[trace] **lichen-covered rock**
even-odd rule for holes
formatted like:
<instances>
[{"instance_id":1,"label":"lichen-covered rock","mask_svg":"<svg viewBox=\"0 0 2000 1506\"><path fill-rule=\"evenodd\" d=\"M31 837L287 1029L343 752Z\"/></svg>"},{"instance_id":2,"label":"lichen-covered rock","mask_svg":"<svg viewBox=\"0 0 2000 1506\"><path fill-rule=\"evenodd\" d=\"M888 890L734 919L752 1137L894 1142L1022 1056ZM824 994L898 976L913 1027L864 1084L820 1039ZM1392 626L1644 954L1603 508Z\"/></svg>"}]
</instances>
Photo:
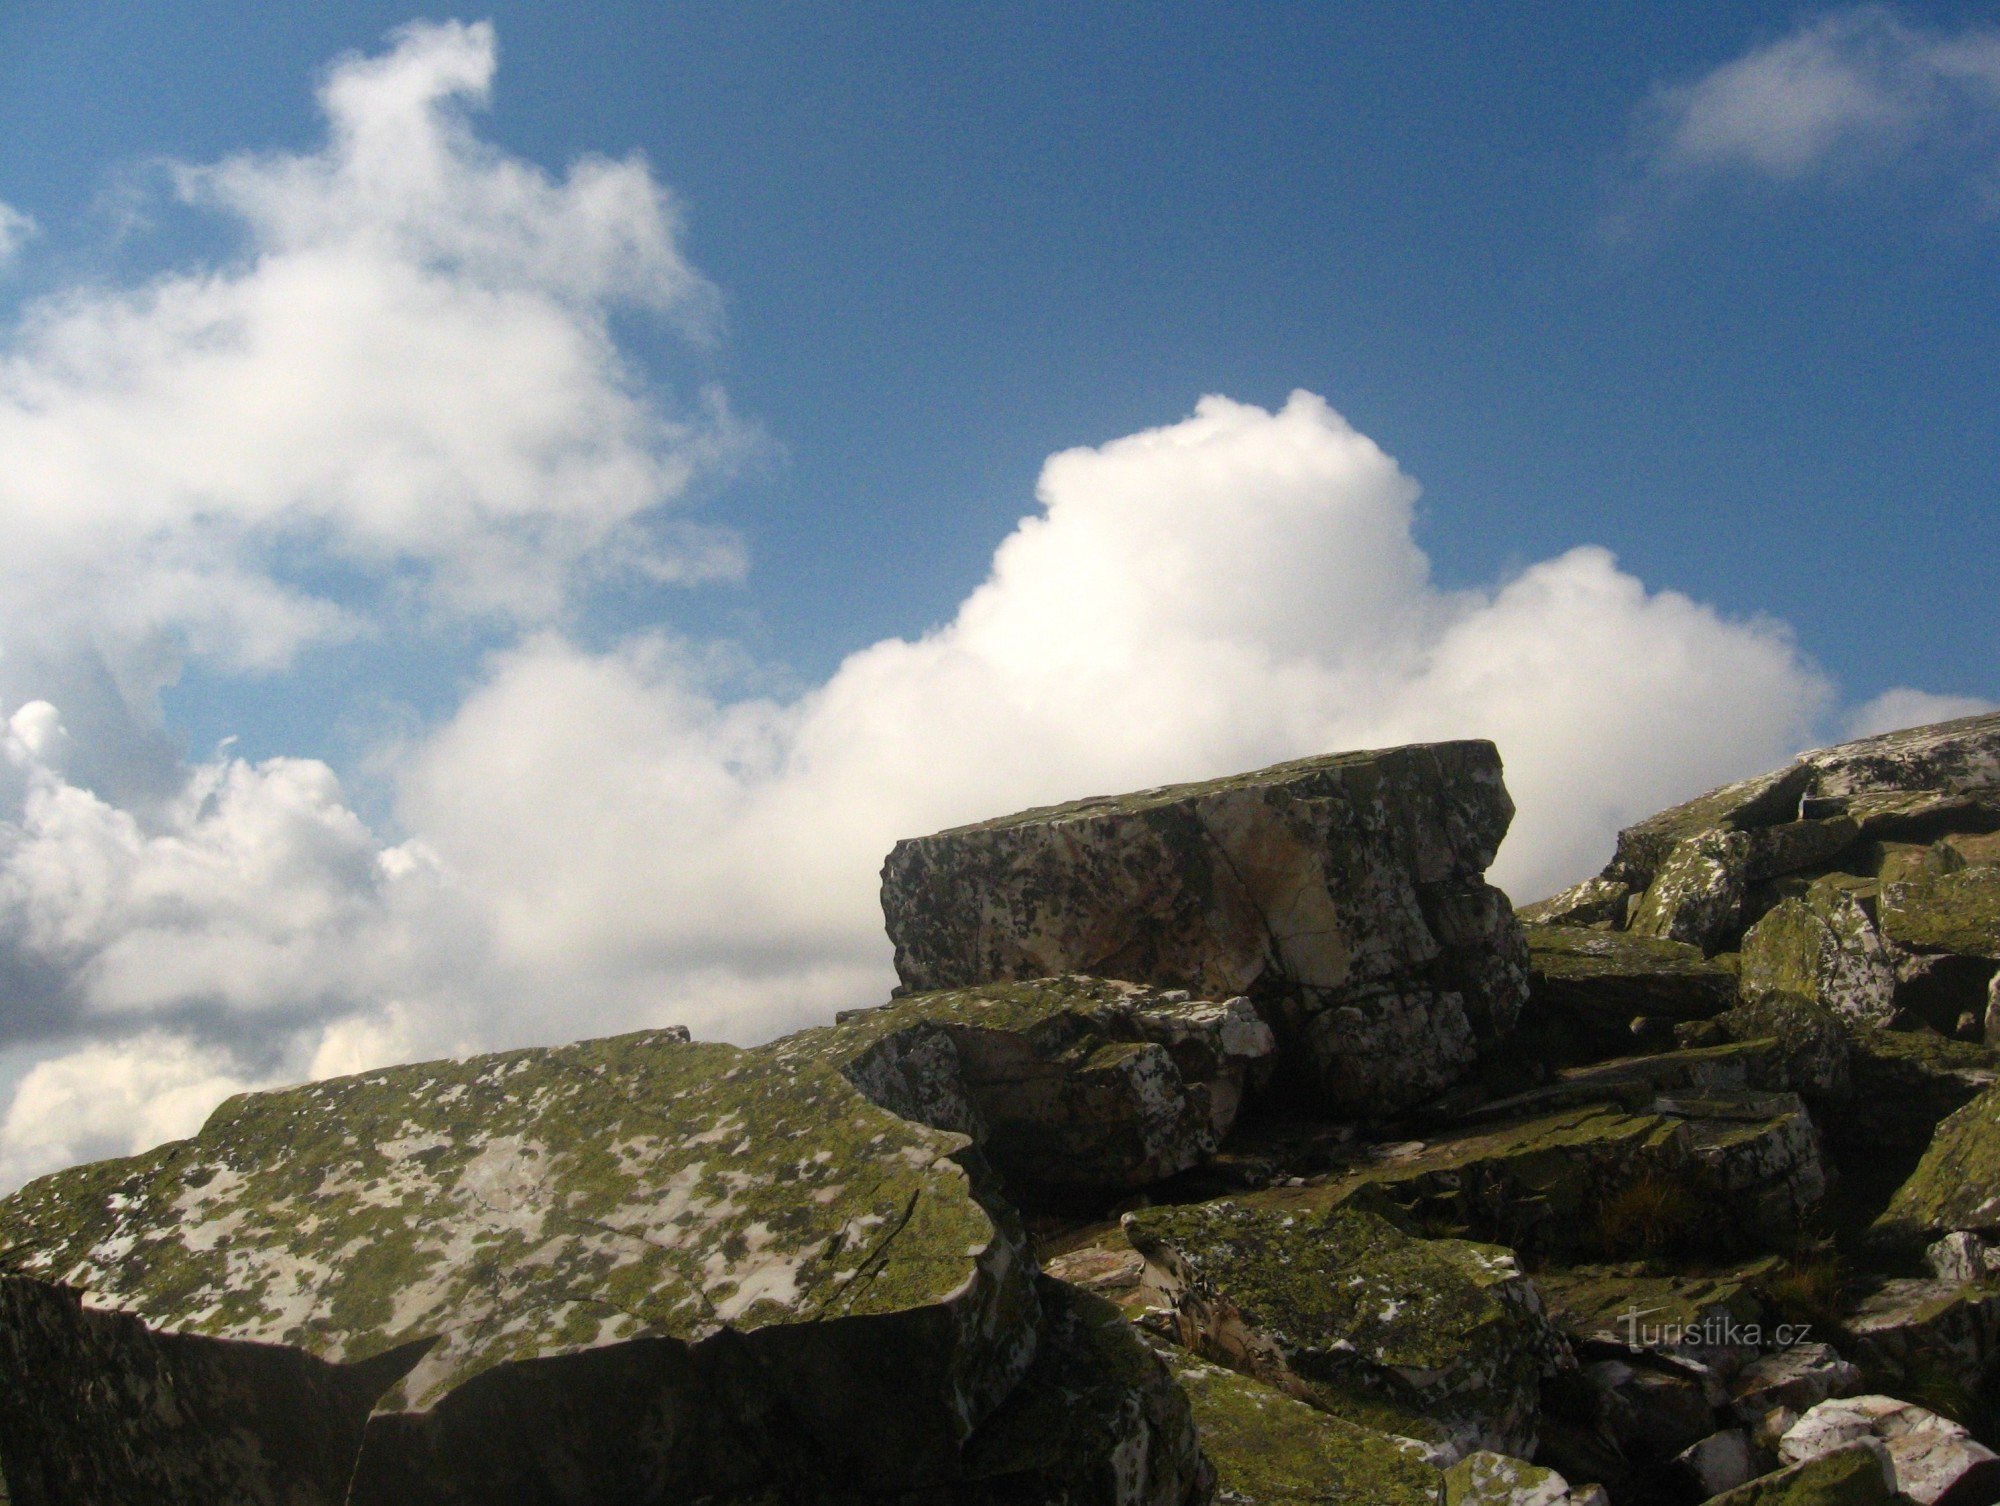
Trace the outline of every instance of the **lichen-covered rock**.
<instances>
[{"instance_id":1,"label":"lichen-covered rock","mask_svg":"<svg viewBox=\"0 0 2000 1506\"><path fill-rule=\"evenodd\" d=\"M1551 925L1578 927L1619 926L1623 924L1632 889L1623 881L1597 876L1583 881L1543 900L1516 908L1516 915L1524 926Z\"/></svg>"},{"instance_id":2,"label":"lichen-covered rock","mask_svg":"<svg viewBox=\"0 0 2000 1506\"><path fill-rule=\"evenodd\" d=\"M1929 1146L1939 1123L2000 1081L2000 1048L1945 1039L1931 1032L1859 1029L1850 1033L1853 1093L1845 1112L1828 1120L1828 1131L1860 1148L1920 1151Z\"/></svg>"},{"instance_id":3,"label":"lichen-covered rock","mask_svg":"<svg viewBox=\"0 0 2000 1506\"><path fill-rule=\"evenodd\" d=\"M1622 1034L1636 1015L1678 1020L1706 1019L1728 1009L1738 999L1735 973L1688 944L1637 935L1564 926L1526 926L1532 1007L1555 1009Z\"/></svg>"},{"instance_id":4,"label":"lichen-covered rock","mask_svg":"<svg viewBox=\"0 0 2000 1506\"><path fill-rule=\"evenodd\" d=\"M2000 1277L2000 1250L1976 1234L1959 1230L1925 1248L1925 1264L1937 1280L1957 1287L1977 1281L1992 1281Z\"/></svg>"},{"instance_id":5,"label":"lichen-covered rock","mask_svg":"<svg viewBox=\"0 0 2000 1506\"><path fill-rule=\"evenodd\" d=\"M1317 1387L1368 1386L1450 1428L1454 1455L1475 1447L1533 1453L1541 1378L1566 1363L1566 1348L1544 1315L1535 1289L1505 1249L1465 1241L1416 1239L1377 1215L1334 1202L1320 1188L1128 1214L1126 1234L1148 1262L1154 1283L1174 1301L1182 1341L1190 1348L1311 1402Z\"/></svg>"},{"instance_id":6,"label":"lichen-covered rock","mask_svg":"<svg viewBox=\"0 0 2000 1506\"><path fill-rule=\"evenodd\" d=\"M1202 1506L1213 1474L1203 1457L1190 1400L1169 1369L1109 1302L1046 1279L1041 1285L1042 1326L1034 1364L1015 1390L966 1445L960 1481L948 1490L949 1506Z\"/></svg>"},{"instance_id":7,"label":"lichen-covered rock","mask_svg":"<svg viewBox=\"0 0 2000 1506\"><path fill-rule=\"evenodd\" d=\"M1716 789L1624 829L1618 835L1616 853L1604 876L1626 882L1639 890L1648 887L1675 847L1682 841L1713 830L1748 831L1798 819L1801 801L1813 781L1812 771L1798 763L1778 771Z\"/></svg>"},{"instance_id":8,"label":"lichen-covered rock","mask_svg":"<svg viewBox=\"0 0 2000 1506\"><path fill-rule=\"evenodd\" d=\"M1786 899L1763 916L1743 938L1740 985L1744 1001L1756 1005L1779 999L1818 1006L1851 1023L1884 1025L1895 1015L1896 969L1872 918L1849 890L1837 884L1819 883L1802 899Z\"/></svg>"},{"instance_id":9,"label":"lichen-covered rock","mask_svg":"<svg viewBox=\"0 0 2000 1506\"><path fill-rule=\"evenodd\" d=\"M1146 1185L1201 1163L1230 1130L1247 1091L1268 1076L1275 1047L1271 1032L1246 999L1203 1001L1141 985L1069 976L906 997L777 1042L767 1050L784 1060L830 1062L877 1104L905 1118L970 1135L1008 1178L1032 1184L1125 1187Z\"/></svg>"},{"instance_id":10,"label":"lichen-covered rock","mask_svg":"<svg viewBox=\"0 0 2000 1506\"><path fill-rule=\"evenodd\" d=\"M1237 1371L1204 1361L1177 1346L1167 1346L1163 1354L1188 1398L1199 1429L1202 1446L1215 1471L1217 1506L1436 1506L1440 1477L1419 1446L1333 1416Z\"/></svg>"},{"instance_id":11,"label":"lichen-covered rock","mask_svg":"<svg viewBox=\"0 0 2000 1506\"><path fill-rule=\"evenodd\" d=\"M1880 1239L1907 1244L1923 1244L1960 1230L2000 1234L2000 1086L1989 1088L1947 1117L1940 1125L1911 1177L1898 1189L1876 1225Z\"/></svg>"},{"instance_id":12,"label":"lichen-covered rock","mask_svg":"<svg viewBox=\"0 0 2000 1506\"><path fill-rule=\"evenodd\" d=\"M838 1477L875 1489L950 1480L964 1439L1005 1400L1033 1359L1037 1303L1023 1240L955 1161L968 1141L878 1109L831 1068L659 1033L408 1067L229 1101L194 1140L41 1179L0 1205L0 1246L12 1271L0 1327L0 1431L16 1491L88 1454L102 1474L80 1499L348 1500L354 1506L698 1495ZM227 1431L189 1425L255 1383L263 1394ZM326 1459L318 1484L282 1495L299 1457ZM364 1417L357 1443L327 1441L352 1407ZM147 1404L171 1374L181 1414ZM254 1454L262 1483L225 1476Z\"/></svg>"},{"instance_id":13,"label":"lichen-covered rock","mask_svg":"<svg viewBox=\"0 0 2000 1506\"><path fill-rule=\"evenodd\" d=\"M1815 1105L1844 1104L1853 1094L1852 1037L1842 1019L1824 1007L1779 993L1733 1006L1711 1021L1726 1036L1739 1043L1768 1042L1781 1060L1773 1081L1750 1081L1749 1086L1789 1089Z\"/></svg>"},{"instance_id":14,"label":"lichen-covered rock","mask_svg":"<svg viewBox=\"0 0 2000 1506\"><path fill-rule=\"evenodd\" d=\"M1467 1070L1481 1042L1510 1032L1526 993L1524 944L1505 898L1481 879L1513 814L1491 743L1461 742L1310 759L1234 778L1057 806L898 843L884 866L883 905L905 989L932 990L1074 972L1177 988L1211 999L1250 995L1279 1029L1289 1064L1333 1114L1387 1114L1435 1095Z\"/></svg>"},{"instance_id":15,"label":"lichen-covered rock","mask_svg":"<svg viewBox=\"0 0 2000 1506\"><path fill-rule=\"evenodd\" d=\"M1775 1039L1746 1039L1717 1045L1620 1058L1557 1070L1551 1082L1524 1093L1482 1104L1455 1119L1462 1125L1513 1119L1584 1105L1615 1105L1629 1109L1647 1108L1659 1095L1735 1093L1749 1090L1782 1091L1792 1088L1790 1064Z\"/></svg>"},{"instance_id":16,"label":"lichen-covered rock","mask_svg":"<svg viewBox=\"0 0 2000 1506\"><path fill-rule=\"evenodd\" d=\"M2000 1482L2000 1457L1973 1440L1965 1428L1930 1411L1887 1395L1863 1395L1823 1402L1806 1413L1780 1440L1777 1453L1788 1465L1818 1459L1866 1438L1884 1445L1897 1491L1919 1506L1931 1506L1949 1493L1957 1500L1993 1499Z\"/></svg>"},{"instance_id":17,"label":"lichen-covered rock","mask_svg":"<svg viewBox=\"0 0 2000 1506\"><path fill-rule=\"evenodd\" d=\"M1628 927L1633 934L1692 945L1707 955L1723 949L1741 930L1742 905L1749 880L1752 846L1748 835L1738 831L1715 831L1684 838L1671 849L1634 911Z\"/></svg>"},{"instance_id":18,"label":"lichen-covered rock","mask_svg":"<svg viewBox=\"0 0 2000 1506\"><path fill-rule=\"evenodd\" d=\"M1470 1454L1444 1471L1442 1489L1438 1499L1440 1506L1571 1506L1573 1499L1568 1482L1561 1474L1521 1459L1483 1450Z\"/></svg>"},{"instance_id":19,"label":"lichen-covered rock","mask_svg":"<svg viewBox=\"0 0 2000 1506\"><path fill-rule=\"evenodd\" d=\"M1887 885L1881 893L1880 908L1882 927L1892 940L1912 950L1944 952L1988 959L2000 959L2000 867L1982 864L1935 876Z\"/></svg>"},{"instance_id":20,"label":"lichen-covered rock","mask_svg":"<svg viewBox=\"0 0 2000 1506\"><path fill-rule=\"evenodd\" d=\"M1957 794L2000 787L2000 713L1988 713L1864 738L1804 755L1800 762L1812 768L1813 794L1821 800L1886 792L1918 791Z\"/></svg>"},{"instance_id":21,"label":"lichen-covered rock","mask_svg":"<svg viewBox=\"0 0 2000 1506\"><path fill-rule=\"evenodd\" d=\"M1893 1506L1901 1500L1887 1451L1877 1439L1863 1438L1809 1460L1754 1479L1711 1499L1705 1506Z\"/></svg>"},{"instance_id":22,"label":"lichen-covered rock","mask_svg":"<svg viewBox=\"0 0 2000 1506\"><path fill-rule=\"evenodd\" d=\"M1742 1093L1656 1099L1654 1109L1683 1117L1688 1124L1693 1158L1706 1171L1708 1186L1719 1190L1731 1216L1756 1237L1771 1245L1782 1245L1802 1231L1825 1197L1827 1185L1818 1128L1798 1096L1790 1093Z\"/></svg>"},{"instance_id":23,"label":"lichen-covered rock","mask_svg":"<svg viewBox=\"0 0 2000 1506\"><path fill-rule=\"evenodd\" d=\"M1584 1378L1597 1394L1598 1428L1635 1462L1657 1464L1675 1456L1710 1433L1715 1425L1714 1409L1703 1381L1710 1379L1641 1351L1624 1357L1595 1360L1584 1366Z\"/></svg>"}]
</instances>

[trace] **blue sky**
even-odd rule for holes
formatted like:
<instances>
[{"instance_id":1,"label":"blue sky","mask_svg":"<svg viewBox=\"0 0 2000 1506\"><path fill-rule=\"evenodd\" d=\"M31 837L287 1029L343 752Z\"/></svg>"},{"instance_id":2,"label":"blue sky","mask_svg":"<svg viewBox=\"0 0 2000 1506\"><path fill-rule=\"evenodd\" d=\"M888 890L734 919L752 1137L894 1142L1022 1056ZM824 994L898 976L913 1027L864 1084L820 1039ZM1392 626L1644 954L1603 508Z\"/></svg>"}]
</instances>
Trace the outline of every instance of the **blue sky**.
<instances>
[{"instance_id":1,"label":"blue sky","mask_svg":"<svg viewBox=\"0 0 2000 1506\"><path fill-rule=\"evenodd\" d=\"M872 995L885 977L870 888L884 837L1105 784L1185 777L1352 740L1497 735L1524 811L1501 880L1538 891L1593 867L1617 822L1846 730L1970 708L1995 696L2000 37L1982 6L1308 6L502 5L471 12L368 5L24 3L0 11L0 200L21 217L5 267L0 512L17 516L0 613L0 715L14 716L15 808L0 836L0 957L20 999L0 1027L0 1174L170 1131L220 1090L381 1059L676 1018L743 1039ZM328 111L351 127L443 146L444 178L385 189L328 139ZM617 163L610 211L575 186L590 159ZM523 317L507 340L474 327L489 294ZM342 116L323 82L389 78Z\"/></svg>"}]
</instances>

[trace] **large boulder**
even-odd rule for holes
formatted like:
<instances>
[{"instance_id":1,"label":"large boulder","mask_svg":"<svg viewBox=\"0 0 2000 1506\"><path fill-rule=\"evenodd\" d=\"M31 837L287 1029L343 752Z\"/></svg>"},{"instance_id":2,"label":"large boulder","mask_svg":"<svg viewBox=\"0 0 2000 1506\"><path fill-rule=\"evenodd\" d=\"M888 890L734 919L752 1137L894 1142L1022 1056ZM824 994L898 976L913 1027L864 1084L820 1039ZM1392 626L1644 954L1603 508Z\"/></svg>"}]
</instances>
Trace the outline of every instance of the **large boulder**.
<instances>
[{"instance_id":1,"label":"large boulder","mask_svg":"<svg viewBox=\"0 0 2000 1506\"><path fill-rule=\"evenodd\" d=\"M194 1140L41 1179L0 1205L0 1364L0 1450L20 1502L278 1500L297 1506L692 1498L844 1477L860 1490L944 1486L960 1477L964 1443L1010 1397L1035 1359L1038 1299L1020 1232L959 1165L968 1140L879 1109L829 1066L651 1032L581 1045L423 1064L229 1101Z\"/></svg>"},{"instance_id":2,"label":"large boulder","mask_svg":"<svg viewBox=\"0 0 2000 1506\"><path fill-rule=\"evenodd\" d=\"M1903 1506L1905 1499L1897 1490L1893 1465L1884 1446L1874 1438L1861 1438L1811 1459L1759 1477L1710 1499L1705 1506Z\"/></svg>"},{"instance_id":3,"label":"large boulder","mask_svg":"<svg viewBox=\"0 0 2000 1506\"><path fill-rule=\"evenodd\" d=\"M1677 1021L1707 1019L1731 1007L1738 998L1737 976L1725 965L1709 960L1698 947L1682 942L1631 933L1553 925L1524 927L1530 963L1530 986L1534 1007L1557 1010L1609 1037L1628 1037L1631 1020L1641 1016Z\"/></svg>"},{"instance_id":4,"label":"large boulder","mask_svg":"<svg viewBox=\"0 0 2000 1506\"><path fill-rule=\"evenodd\" d=\"M1886 1025L1896 1012L1897 975L1893 960L1870 914L1848 886L1823 880L1811 886L1805 898L1786 898L1761 918L1743 938L1740 987L1745 1002L1755 1005L1778 999L1816 1005L1853 1024Z\"/></svg>"},{"instance_id":5,"label":"large boulder","mask_svg":"<svg viewBox=\"0 0 2000 1506\"><path fill-rule=\"evenodd\" d=\"M1014 1186L1138 1187L1188 1169L1210 1156L1233 1125L1247 1092L1268 1077L1275 1052L1271 1031L1245 998L1210 1002L1130 983L1067 976L905 997L880 1008L844 1014L835 1026L798 1033L767 1049L787 1062L827 1061L875 1103L910 1120L970 1135Z\"/></svg>"},{"instance_id":6,"label":"large boulder","mask_svg":"<svg viewBox=\"0 0 2000 1506\"><path fill-rule=\"evenodd\" d=\"M1962 1502L2000 1499L2000 1457L1974 1440L1964 1427L1925 1409L1889 1396L1863 1395L1822 1402L1806 1413L1779 1441L1778 1456L1788 1464L1806 1463L1865 1439L1879 1440L1887 1454L1897 1490L1918 1506L1931 1506L1947 1497Z\"/></svg>"},{"instance_id":7,"label":"large boulder","mask_svg":"<svg viewBox=\"0 0 2000 1506\"><path fill-rule=\"evenodd\" d=\"M1505 897L1482 880L1514 811L1491 743L1459 742L1308 759L1233 778L1054 806L896 844L883 870L883 905L904 989L923 992L1074 972L1130 980L1219 1000L1247 994L1279 1030L1289 1069L1326 1112L1360 1117L1390 1113L1434 1096L1464 1073L1482 1045L1511 1031L1526 994L1524 943Z\"/></svg>"},{"instance_id":8,"label":"large boulder","mask_svg":"<svg viewBox=\"0 0 2000 1506\"><path fill-rule=\"evenodd\" d=\"M1146 1210L1125 1217L1127 1236L1147 1261L1151 1282L1174 1303L1180 1339L1189 1348L1311 1402L1322 1389L1368 1388L1443 1423L1450 1432L1449 1458L1481 1446L1524 1455L1535 1449L1540 1380L1568 1362L1565 1346L1544 1315L1535 1289L1505 1249L1466 1241L1415 1238L1378 1215L1331 1200L1321 1189L1289 1195L1259 1194L1212 1203Z\"/></svg>"}]
</instances>

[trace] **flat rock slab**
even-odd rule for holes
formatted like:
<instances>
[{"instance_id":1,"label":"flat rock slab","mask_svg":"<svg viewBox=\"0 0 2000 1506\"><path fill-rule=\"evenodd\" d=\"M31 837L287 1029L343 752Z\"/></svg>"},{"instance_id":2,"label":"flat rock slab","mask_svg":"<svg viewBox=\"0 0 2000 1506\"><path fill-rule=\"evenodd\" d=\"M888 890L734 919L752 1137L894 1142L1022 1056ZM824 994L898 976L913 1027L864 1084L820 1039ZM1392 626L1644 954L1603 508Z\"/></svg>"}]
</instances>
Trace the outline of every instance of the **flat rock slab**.
<instances>
[{"instance_id":1,"label":"flat rock slab","mask_svg":"<svg viewBox=\"0 0 2000 1506\"><path fill-rule=\"evenodd\" d=\"M1880 901L1882 927L1889 937L1915 951L1943 952L1988 959L2000 959L2000 866L1981 864L1945 874L1885 886Z\"/></svg>"},{"instance_id":2,"label":"flat rock slab","mask_svg":"<svg viewBox=\"0 0 2000 1506\"><path fill-rule=\"evenodd\" d=\"M1546 1005L1621 1033L1634 1017L1646 1016L1677 1020L1704 1020L1729 1008L1737 1001L1737 976L1722 963L1709 960L1695 945L1630 933L1564 926L1525 926L1529 957L1531 994L1537 1006Z\"/></svg>"},{"instance_id":3,"label":"flat rock slab","mask_svg":"<svg viewBox=\"0 0 2000 1506\"><path fill-rule=\"evenodd\" d=\"M1705 1506L1893 1506L1905 1500L1896 1489L1894 1471L1885 1448L1875 1439L1860 1439L1818 1457L1757 1478L1711 1499Z\"/></svg>"},{"instance_id":4,"label":"flat rock slab","mask_svg":"<svg viewBox=\"0 0 2000 1506\"><path fill-rule=\"evenodd\" d=\"M1538 1295L1507 1249L1465 1241L1416 1239L1375 1214L1342 1205L1318 1189L1272 1194L1128 1214L1125 1232L1149 1265L1149 1281L1172 1300L1185 1345L1310 1402L1322 1387L1337 1391L1360 1385L1437 1421L1450 1430L1452 1458L1476 1446L1530 1454L1535 1446L1541 1378L1567 1362L1566 1349L1542 1312Z\"/></svg>"},{"instance_id":5,"label":"flat rock slab","mask_svg":"<svg viewBox=\"0 0 2000 1506\"><path fill-rule=\"evenodd\" d=\"M1768 1309L1757 1287L1773 1262L1768 1261L1714 1275L1664 1273L1635 1264L1587 1265L1538 1271L1535 1278L1551 1320L1582 1353L1647 1353L1702 1363L1726 1376L1754 1359L1767 1330Z\"/></svg>"},{"instance_id":6,"label":"flat rock slab","mask_svg":"<svg viewBox=\"0 0 2000 1506\"><path fill-rule=\"evenodd\" d=\"M1138 984L1067 976L905 997L880 1008L846 1014L835 1026L801 1032L766 1049L785 1062L831 1064L875 1103L911 1120L972 1136L1013 1185L1137 1188L1187 1169L1210 1157L1232 1126L1247 1092L1268 1078L1276 1051L1271 1031L1245 998L1210 1002Z\"/></svg>"},{"instance_id":7,"label":"flat rock slab","mask_svg":"<svg viewBox=\"0 0 2000 1506\"><path fill-rule=\"evenodd\" d=\"M1678 1231L1721 1247L1788 1237L1811 1214L1826 1186L1818 1139L1804 1106L1793 1093L1717 1093L1655 1097L1644 1110L1597 1103L1452 1134L1408 1147L1337 1177L1329 1184L1349 1196L1368 1192L1386 1197L1425 1227L1445 1229L1555 1258L1659 1253L1643 1246L1656 1225L1678 1208L1689 1228L1659 1230L1669 1245Z\"/></svg>"},{"instance_id":8,"label":"flat rock slab","mask_svg":"<svg viewBox=\"0 0 2000 1506\"><path fill-rule=\"evenodd\" d=\"M983 1205L957 1161L966 1137L904 1120L872 1104L832 1068L657 1033L395 1069L228 1101L194 1140L40 1179L0 1205L0 1250L13 1274L0 1289L0 1371L28 1382L0 1392L0 1438L18 1497L37 1499L429 1502L615 1499L645 1488L689 1495L835 1474L888 1487L950 1476L965 1437L1008 1396L1033 1359L1036 1297L1019 1232ZM233 1433L200 1424L251 1384L264 1392ZM243 1477L246 1432L269 1463L264 1482ZM179 1416L143 1404L164 1383L187 1401ZM102 1478L65 1480L86 1456Z\"/></svg>"},{"instance_id":9,"label":"flat rock slab","mask_svg":"<svg viewBox=\"0 0 2000 1506\"><path fill-rule=\"evenodd\" d=\"M1470 1066L1480 1043L1511 1031L1527 990L1521 935L1505 898L1482 880L1514 811L1491 743L1457 742L1303 760L1235 778L1075 802L897 843L884 868L883 905L904 989L927 991L1075 972L1183 989L1200 998L1252 997L1279 1029L1289 1066L1329 1113L1362 1116L1392 1112L1438 1094Z\"/></svg>"}]
</instances>

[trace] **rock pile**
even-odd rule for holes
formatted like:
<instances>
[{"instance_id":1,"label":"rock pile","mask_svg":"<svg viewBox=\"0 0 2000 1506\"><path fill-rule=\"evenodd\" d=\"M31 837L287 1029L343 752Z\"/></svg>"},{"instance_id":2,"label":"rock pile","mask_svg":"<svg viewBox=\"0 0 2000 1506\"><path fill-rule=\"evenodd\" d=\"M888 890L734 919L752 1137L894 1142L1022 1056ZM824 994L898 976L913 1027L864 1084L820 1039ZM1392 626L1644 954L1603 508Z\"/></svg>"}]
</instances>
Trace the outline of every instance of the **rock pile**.
<instances>
[{"instance_id":1,"label":"rock pile","mask_svg":"<svg viewBox=\"0 0 2000 1506\"><path fill-rule=\"evenodd\" d=\"M1562 1506L2000 1500L2000 1014L1987 1018L2000 964L2000 716L1829 748L1631 827L1602 875L1518 913L1483 878L1512 813L1491 745L1467 742L1309 760L1231 779L1054 807L898 844L885 866L883 901L903 986L888 1003L754 1049L693 1043L676 1030L396 1069L229 1101L192 1140L42 1179L0 1204L0 1463L18 1506L79 1502L390 1506L689 1502L720 1506L1305 1506Z\"/></svg>"}]
</instances>

